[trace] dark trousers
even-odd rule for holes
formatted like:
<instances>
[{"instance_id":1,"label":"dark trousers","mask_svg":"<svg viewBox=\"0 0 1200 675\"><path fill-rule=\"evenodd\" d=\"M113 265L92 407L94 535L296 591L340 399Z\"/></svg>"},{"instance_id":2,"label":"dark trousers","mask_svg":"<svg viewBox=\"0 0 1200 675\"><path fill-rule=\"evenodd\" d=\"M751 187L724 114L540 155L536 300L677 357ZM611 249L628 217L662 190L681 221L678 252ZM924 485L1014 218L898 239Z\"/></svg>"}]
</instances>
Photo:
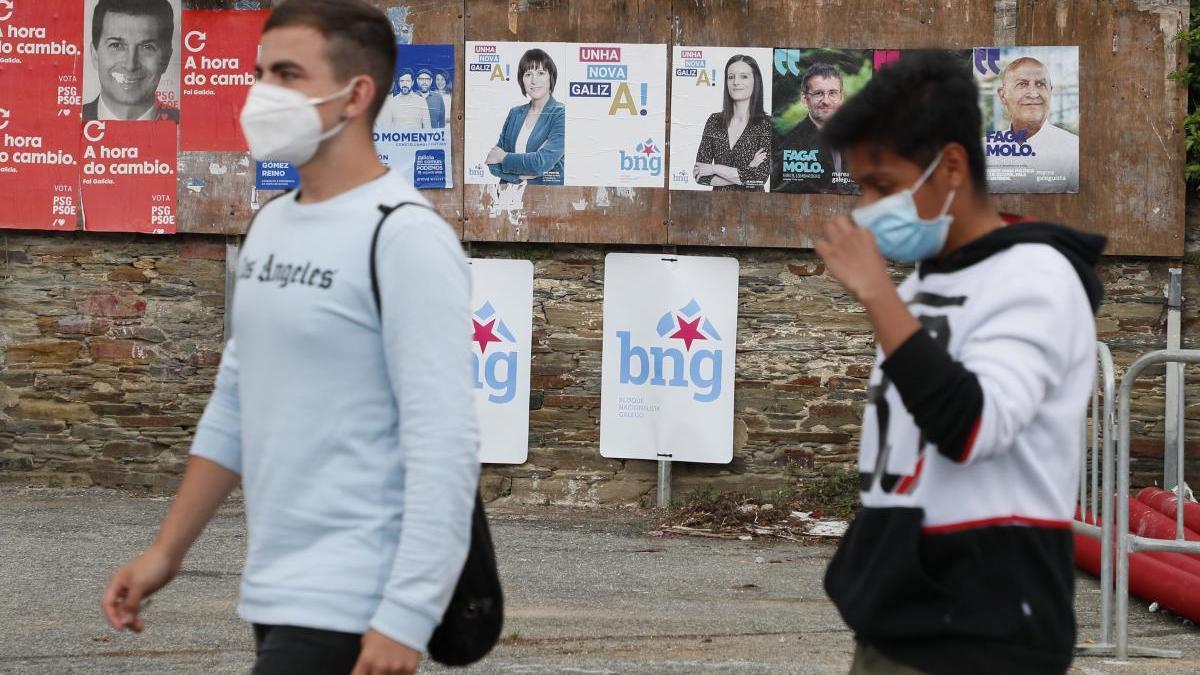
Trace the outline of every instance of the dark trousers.
<instances>
[{"instance_id":1,"label":"dark trousers","mask_svg":"<svg viewBox=\"0 0 1200 675\"><path fill-rule=\"evenodd\" d=\"M857 641L853 659L848 675L923 675L922 671L894 661L872 646L862 641Z\"/></svg>"},{"instance_id":2,"label":"dark trousers","mask_svg":"<svg viewBox=\"0 0 1200 675\"><path fill-rule=\"evenodd\" d=\"M253 627L256 641L257 657L252 671L252 675L348 675L353 669L360 653L362 636L358 634L289 626L276 626L255 624Z\"/></svg>"}]
</instances>

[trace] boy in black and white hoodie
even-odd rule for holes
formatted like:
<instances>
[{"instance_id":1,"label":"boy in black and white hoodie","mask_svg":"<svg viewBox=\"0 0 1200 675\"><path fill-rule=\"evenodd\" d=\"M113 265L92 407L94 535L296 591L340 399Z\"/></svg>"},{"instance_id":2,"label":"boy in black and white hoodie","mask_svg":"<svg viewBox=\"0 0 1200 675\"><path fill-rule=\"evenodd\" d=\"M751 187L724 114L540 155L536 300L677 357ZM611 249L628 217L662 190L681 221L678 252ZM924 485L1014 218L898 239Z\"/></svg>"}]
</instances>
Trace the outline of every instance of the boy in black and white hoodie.
<instances>
[{"instance_id":1,"label":"boy in black and white hoodie","mask_svg":"<svg viewBox=\"0 0 1200 675\"><path fill-rule=\"evenodd\" d=\"M833 275L866 306L879 345L863 422L859 464L862 508L827 570L826 589L859 642L851 672L1012 673L1062 673L1069 667L1074 642L1072 518L1082 426L1095 375L1095 313L1103 290L1094 270L1105 239L1053 224L1002 217L988 201L976 85L962 60L944 52L914 52L881 71L823 129L825 142L846 152L852 176L863 190L858 209L827 224L816 249ZM889 278L884 258L919 265L897 289Z\"/></svg>"}]
</instances>

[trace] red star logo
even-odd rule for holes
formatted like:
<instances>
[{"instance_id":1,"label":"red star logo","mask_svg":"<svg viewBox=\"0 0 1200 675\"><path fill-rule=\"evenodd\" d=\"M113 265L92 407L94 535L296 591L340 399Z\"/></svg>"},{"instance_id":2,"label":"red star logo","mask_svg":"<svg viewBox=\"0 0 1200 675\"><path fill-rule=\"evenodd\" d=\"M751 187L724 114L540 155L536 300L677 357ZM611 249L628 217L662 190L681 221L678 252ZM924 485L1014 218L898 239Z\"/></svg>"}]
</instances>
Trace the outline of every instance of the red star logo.
<instances>
[{"instance_id":1,"label":"red star logo","mask_svg":"<svg viewBox=\"0 0 1200 675\"><path fill-rule=\"evenodd\" d=\"M478 343L482 352L486 352L486 347L489 342L502 342L501 338L495 335L492 329L496 322L496 318L486 324L480 324L476 319L471 319L474 326L474 332L472 340Z\"/></svg>"},{"instance_id":2,"label":"red star logo","mask_svg":"<svg viewBox=\"0 0 1200 675\"><path fill-rule=\"evenodd\" d=\"M652 143L650 144L646 144L643 149L643 154L655 154L657 151Z\"/></svg>"},{"instance_id":3,"label":"red star logo","mask_svg":"<svg viewBox=\"0 0 1200 675\"><path fill-rule=\"evenodd\" d=\"M677 321L680 329L669 337L682 339L685 344L685 350L690 351L690 347L693 341L698 340L706 340L707 338L699 332L698 327L701 317L698 317L690 323L685 321L682 317L677 317Z\"/></svg>"}]
</instances>

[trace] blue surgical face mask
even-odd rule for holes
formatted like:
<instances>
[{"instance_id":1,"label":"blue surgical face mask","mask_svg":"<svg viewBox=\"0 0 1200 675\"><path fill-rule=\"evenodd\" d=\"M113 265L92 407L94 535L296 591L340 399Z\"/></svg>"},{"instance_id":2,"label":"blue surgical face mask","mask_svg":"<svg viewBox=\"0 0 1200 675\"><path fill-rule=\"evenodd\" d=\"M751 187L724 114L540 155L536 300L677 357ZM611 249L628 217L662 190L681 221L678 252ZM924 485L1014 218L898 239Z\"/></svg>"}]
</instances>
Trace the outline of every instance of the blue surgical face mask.
<instances>
[{"instance_id":1,"label":"blue surgical face mask","mask_svg":"<svg viewBox=\"0 0 1200 675\"><path fill-rule=\"evenodd\" d=\"M955 194L954 190L950 191L940 214L932 220L921 219L913 195L925 182L940 162L943 152L939 152L935 159L911 188L889 195L870 204L852 210L851 218L858 226L871 231L882 255L896 262L907 263L918 262L936 256L944 247L953 217L947 213Z\"/></svg>"}]
</instances>

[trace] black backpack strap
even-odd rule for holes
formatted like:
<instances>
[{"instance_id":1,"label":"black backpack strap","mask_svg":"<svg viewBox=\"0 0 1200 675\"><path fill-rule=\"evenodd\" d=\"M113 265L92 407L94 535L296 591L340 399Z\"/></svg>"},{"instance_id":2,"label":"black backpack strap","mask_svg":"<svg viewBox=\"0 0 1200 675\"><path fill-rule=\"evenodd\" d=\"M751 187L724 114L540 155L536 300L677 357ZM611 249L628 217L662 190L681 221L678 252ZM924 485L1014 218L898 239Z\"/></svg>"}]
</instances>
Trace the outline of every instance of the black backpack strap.
<instances>
[{"instance_id":1,"label":"black backpack strap","mask_svg":"<svg viewBox=\"0 0 1200 675\"><path fill-rule=\"evenodd\" d=\"M504 610L503 594L494 549L481 495L477 489L472 517L471 536L466 560L457 580L451 599L439 625L432 634L428 648L432 659L448 666L461 666L471 664L485 656L499 640L502 631ZM378 205L381 215L373 233L370 250L370 273L372 290L378 314L383 315L377 273L376 250L382 226L392 213L404 206L418 206L436 212L432 207L414 202L402 202L392 206Z\"/></svg>"},{"instance_id":2,"label":"black backpack strap","mask_svg":"<svg viewBox=\"0 0 1200 675\"><path fill-rule=\"evenodd\" d=\"M371 242L369 260L371 287L378 315L382 315L382 309L377 272L376 252L378 241L383 224L392 213L404 206L416 206L433 211L432 207L416 202L406 201L390 206L382 204L378 205L378 209L382 214L375 227Z\"/></svg>"}]
</instances>

